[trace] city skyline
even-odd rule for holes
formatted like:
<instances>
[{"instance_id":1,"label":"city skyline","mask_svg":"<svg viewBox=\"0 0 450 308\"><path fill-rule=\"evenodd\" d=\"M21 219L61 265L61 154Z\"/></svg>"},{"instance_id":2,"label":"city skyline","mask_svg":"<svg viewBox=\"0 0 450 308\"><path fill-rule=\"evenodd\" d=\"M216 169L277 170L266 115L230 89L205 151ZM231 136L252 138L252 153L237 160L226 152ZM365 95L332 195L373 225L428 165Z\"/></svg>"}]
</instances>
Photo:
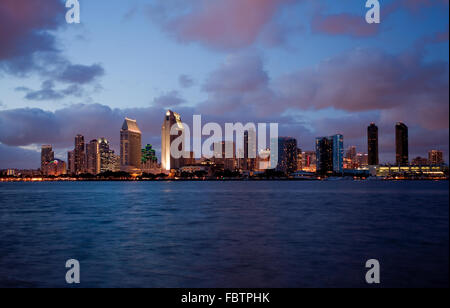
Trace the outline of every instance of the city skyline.
<instances>
[{"instance_id":1,"label":"city skyline","mask_svg":"<svg viewBox=\"0 0 450 308\"><path fill-rule=\"evenodd\" d=\"M446 153L440 150L431 149L421 155L429 157L416 156L410 160L409 147L408 127L402 122L397 122L395 126L396 134L394 142L396 147L395 162L381 163L373 163L378 161L378 127L372 121L367 129L367 151L357 151L357 147L353 145L345 145L343 135L337 134L327 137L316 137L315 143L312 147L312 152L307 146L305 151L300 151L303 146L296 137L279 137L277 147L279 158L276 170L294 172L294 167L297 163L297 158L284 159L290 155L298 155L289 153L295 148L295 153L315 152L316 158L317 170L324 169L324 174L342 173L345 168L344 156L366 155L367 165L414 165L422 159L431 164L438 161L446 163L444 159ZM151 144L147 144L147 148L143 148L142 133L136 120L126 117L123 122L120 131L121 142L116 171L134 172L143 168L141 164L151 156L151 160L160 164L161 170L169 171L173 169L180 169L183 165L183 158L175 159L171 157L170 145L178 137L170 134L170 127L175 126L180 130L184 130L180 113L169 110L165 114L161 131L161 144L166 144L165 149L159 157ZM65 153L66 161L61 158L56 158L52 145L44 144L40 147L40 169L42 170L45 164L54 161L60 161L65 163L69 174L81 174L86 173L97 174L101 173L102 166L115 164L110 161L115 159L114 151L110 146L109 138L100 137L85 144L85 136L78 134L75 138L75 145L73 150L69 150ZM236 141L226 140L214 143L212 149L214 156L218 153L225 153L226 143L232 142L233 153L236 167L247 166L256 164L248 161L249 154L248 131L244 131L243 148L236 148ZM243 156L242 161L247 163L241 163L236 156L237 151L241 151ZM194 151L181 151L191 155L193 160ZM252 138L258 139L256 132L252 132ZM218 151L217 144L221 143L222 150ZM21 169L10 166L2 169ZM291 143L290 150L286 150L286 145ZM112 171L116 169L111 167L106 171ZM270 149L274 146L271 140ZM326 155L324 160L319 157ZM204 140L209 136L203 136Z\"/></svg>"},{"instance_id":2,"label":"city skyline","mask_svg":"<svg viewBox=\"0 0 450 308\"><path fill-rule=\"evenodd\" d=\"M175 109L189 121L193 114L200 114L207 120L219 123L232 122L280 122L280 134L295 137L306 150L312 150L316 136L345 135L346 144L356 145L360 151L366 152L366 125L375 121L379 129L379 163L395 162L394 130L392 123L403 122L409 126L410 160L425 155L431 148L442 150L448 163L448 1L382 1L383 20L380 25L368 25L364 19L366 9L360 1L335 2L269 0L264 2L240 0L201 2L185 1L179 6L160 0L139 0L111 5L103 0L83 3L81 25L65 25L63 0L47 0L44 7L38 0L32 10L23 10L29 3L23 0L1 2L0 17L12 10L19 13L15 18L0 18L1 29L18 29L0 37L0 167L36 168L42 144L52 144L56 158L67 160L65 153L72 148L73 136L80 133L90 140L109 135L111 146L118 154L120 141L116 133L117 123L129 116L142 124L143 144L152 144L160 154L160 117L168 109ZM108 19L100 19L97 13L108 7ZM422 22L417 24L419 14Z\"/></svg>"}]
</instances>

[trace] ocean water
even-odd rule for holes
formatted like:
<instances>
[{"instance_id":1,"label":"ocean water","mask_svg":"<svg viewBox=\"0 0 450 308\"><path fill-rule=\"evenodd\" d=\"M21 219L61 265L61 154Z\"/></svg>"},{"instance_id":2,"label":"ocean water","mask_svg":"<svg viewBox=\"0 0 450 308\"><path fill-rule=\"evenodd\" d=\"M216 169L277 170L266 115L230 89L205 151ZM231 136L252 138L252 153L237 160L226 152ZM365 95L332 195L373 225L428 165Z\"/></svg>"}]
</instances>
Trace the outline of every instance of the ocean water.
<instances>
[{"instance_id":1,"label":"ocean water","mask_svg":"<svg viewBox=\"0 0 450 308\"><path fill-rule=\"evenodd\" d=\"M381 287L449 287L449 182L354 182L350 181L304 182L269 181L265 182L106 182L0 183L0 287L73 287L65 282L67 259L78 259L81 267L81 287L280 287L371 287L365 281L367 259L378 259L381 267Z\"/></svg>"}]
</instances>

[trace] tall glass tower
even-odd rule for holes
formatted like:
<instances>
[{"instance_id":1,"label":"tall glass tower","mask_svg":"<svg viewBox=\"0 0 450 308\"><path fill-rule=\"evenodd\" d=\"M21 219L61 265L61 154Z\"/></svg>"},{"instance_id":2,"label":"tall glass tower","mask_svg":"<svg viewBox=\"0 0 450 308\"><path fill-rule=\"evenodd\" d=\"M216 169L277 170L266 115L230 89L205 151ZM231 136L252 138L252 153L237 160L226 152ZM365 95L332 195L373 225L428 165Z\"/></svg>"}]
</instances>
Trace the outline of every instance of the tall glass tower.
<instances>
[{"instance_id":1,"label":"tall glass tower","mask_svg":"<svg viewBox=\"0 0 450 308\"><path fill-rule=\"evenodd\" d=\"M120 150L121 170L127 172L131 172L136 171L136 169L140 170L141 164L141 153L142 135L140 130L137 124L136 120L126 118L124 122L120 133L121 139L121 143Z\"/></svg>"},{"instance_id":2,"label":"tall glass tower","mask_svg":"<svg viewBox=\"0 0 450 308\"><path fill-rule=\"evenodd\" d=\"M169 171L172 169L178 169L182 167L183 158L174 158L171 154L171 145L174 140L183 134L184 128L179 114L169 110L166 114L163 123L161 136L162 140L161 145L161 168L164 170ZM178 135L170 135L171 128L175 125L178 130ZM179 151L184 152L183 148L179 148ZM179 146L182 147L184 143Z\"/></svg>"},{"instance_id":3,"label":"tall glass tower","mask_svg":"<svg viewBox=\"0 0 450 308\"><path fill-rule=\"evenodd\" d=\"M408 127L403 123L399 122L396 126L396 161L397 165L408 165L409 163L409 158L408 137Z\"/></svg>"}]
</instances>

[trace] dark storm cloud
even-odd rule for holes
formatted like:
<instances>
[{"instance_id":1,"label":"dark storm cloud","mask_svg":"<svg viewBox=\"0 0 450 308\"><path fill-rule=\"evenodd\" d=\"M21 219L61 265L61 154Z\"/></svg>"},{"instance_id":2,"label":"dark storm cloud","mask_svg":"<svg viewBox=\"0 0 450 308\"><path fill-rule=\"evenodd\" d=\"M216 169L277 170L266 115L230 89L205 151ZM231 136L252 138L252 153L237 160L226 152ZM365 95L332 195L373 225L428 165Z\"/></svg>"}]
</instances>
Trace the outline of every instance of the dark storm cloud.
<instances>
[{"instance_id":1,"label":"dark storm cloud","mask_svg":"<svg viewBox=\"0 0 450 308\"><path fill-rule=\"evenodd\" d=\"M73 85L64 90L57 92L46 87L32 92L26 99L43 100L49 99L53 100L63 98L65 92L74 92L75 85L86 85L95 81L104 74L104 69L100 64L86 65L74 64L65 58L53 32L65 26L65 14L64 1L58 0L1 0L0 5L0 72L24 78L30 74L37 74L43 78L62 83Z\"/></svg>"}]
</instances>

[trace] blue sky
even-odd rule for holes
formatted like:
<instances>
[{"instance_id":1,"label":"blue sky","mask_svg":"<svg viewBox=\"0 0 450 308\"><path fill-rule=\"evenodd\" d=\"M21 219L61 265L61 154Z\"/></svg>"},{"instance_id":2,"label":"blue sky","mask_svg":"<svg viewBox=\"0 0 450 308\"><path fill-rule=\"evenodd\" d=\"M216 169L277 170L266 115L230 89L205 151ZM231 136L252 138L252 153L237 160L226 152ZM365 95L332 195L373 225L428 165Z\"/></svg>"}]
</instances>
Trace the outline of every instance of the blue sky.
<instances>
[{"instance_id":1,"label":"blue sky","mask_svg":"<svg viewBox=\"0 0 450 308\"><path fill-rule=\"evenodd\" d=\"M406 121L411 131L411 156L425 156L428 149L438 148L448 152L448 105L443 101L448 95L448 0L380 1L382 10L381 23L375 30L365 23L365 1L354 0L328 1L263 0L258 4L251 0L213 1L209 4L202 0L171 1L153 0L113 1L99 0L91 1L81 0L81 25L65 24L61 1L54 0L55 12L44 9L40 18L29 16L22 30L0 39L0 50L21 46L21 59L27 58L29 64L19 68L14 65L19 53L0 52L0 146L0 167L6 167L9 155L32 155L24 152L45 143L53 144L61 156L70 148L77 130L75 122L73 131L62 126L61 114L87 110L86 118L96 122L95 116L114 119L125 114L137 118L148 113L150 117L142 119L153 123L142 123L145 141L159 146L159 128L163 116L157 110L171 107L181 112L184 119L199 113L211 121L274 121L282 123L281 133L298 138L300 146L306 150L313 149L313 137L340 132L346 137L346 146L357 145L360 152L365 152L365 130L370 121L377 121L383 133L381 155L384 162L393 161L392 133L396 121ZM43 63L44 68L60 62L65 63L63 69L71 69L76 65L84 66L82 72L90 75L67 80L56 73L34 68L34 63ZM354 96L344 92L356 87L363 90L366 86L357 76L367 68L367 74L376 74L374 84L381 91L368 93L364 102L365 93L361 93L356 102L344 102ZM104 134L117 146L116 123L106 130L99 132L82 120L78 129L92 139ZM25 128L21 124L16 130L24 129L21 142L12 141L5 123L11 120L12 114L31 123ZM35 137L34 121L37 109L55 128L44 143L46 131ZM0 15L10 9L23 10L20 1L6 0L0 7ZM42 32L54 39L47 49L41 46L38 39ZM17 27L14 19L6 19L0 27ZM181 75L192 81L192 86L179 83ZM417 82L422 91L411 96L408 87L415 91ZM240 11L239 5L247 5L254 10ZM52 89L51 95L42 96L42 89ZM422 110L431 100L430 114ZM404 105L407 100L414 100L414 106ZM423 86L422 77L431 85ZM39 165L28 162L23 167ZM47 87L42 86L44 81L50 81ZM45 17L53 22L47 25ZM41 54L49 55L44 61ZM405 114L412 111L411 119ZM384 102L379 106L373 102Z\"/></svg>"}]
</instances>

